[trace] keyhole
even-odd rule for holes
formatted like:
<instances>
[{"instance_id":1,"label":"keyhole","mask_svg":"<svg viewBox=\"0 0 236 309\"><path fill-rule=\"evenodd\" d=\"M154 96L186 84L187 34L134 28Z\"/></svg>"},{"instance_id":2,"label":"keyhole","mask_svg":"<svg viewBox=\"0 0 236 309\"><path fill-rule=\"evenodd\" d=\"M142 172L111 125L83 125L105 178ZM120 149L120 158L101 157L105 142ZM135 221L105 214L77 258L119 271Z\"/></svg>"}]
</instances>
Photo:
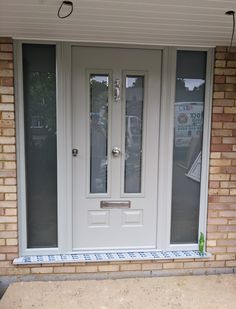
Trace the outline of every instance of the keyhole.
<instances>
[{"instance_id":1,"label":"keyhole","mask_svg":"<svg viewBox=\"0 0 236 309\"><path fill-rule=\"evenodd\" d=\"M72 154L75 158L78 154L78 149L74 149L76 148L72 149Z\"/></svg>"}]
</instances>

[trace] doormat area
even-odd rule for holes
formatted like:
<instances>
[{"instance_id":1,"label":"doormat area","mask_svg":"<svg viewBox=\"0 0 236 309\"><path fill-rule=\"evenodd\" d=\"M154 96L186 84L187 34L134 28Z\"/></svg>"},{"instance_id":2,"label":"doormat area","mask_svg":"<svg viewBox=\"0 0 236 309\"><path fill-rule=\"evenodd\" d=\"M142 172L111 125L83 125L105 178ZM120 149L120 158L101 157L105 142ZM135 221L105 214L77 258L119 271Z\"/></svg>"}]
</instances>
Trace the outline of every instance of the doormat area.
<instances>
[{"instance_id":1,"label":"doormat area","mask_svg":"<svg viewBox=\"0 0 236 309\"><path fill-rule=\"evenodd\" d=\"M57 263L93 262L116 261L146 260L154 260L177 259L181 259L204 258L209 258L210 254L205 252L202 254L198 251L193 250L191 251L134 251L104 252L106 253L96 252L91 253L89 252L69 254L49 255L45 255L25 256L14 259L13 264L18 265L32 264Z\"/></svg>"}]
</instances>

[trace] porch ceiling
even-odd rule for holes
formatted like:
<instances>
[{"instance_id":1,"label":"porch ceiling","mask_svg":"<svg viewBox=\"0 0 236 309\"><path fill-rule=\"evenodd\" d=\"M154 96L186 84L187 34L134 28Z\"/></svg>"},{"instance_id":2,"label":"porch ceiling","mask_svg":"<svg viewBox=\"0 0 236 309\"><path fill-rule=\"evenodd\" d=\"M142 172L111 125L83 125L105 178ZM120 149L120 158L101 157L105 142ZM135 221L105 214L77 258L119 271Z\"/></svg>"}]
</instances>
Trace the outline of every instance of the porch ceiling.
<instances>
[{"instance_id":1,"label":"porch ceiling","mask_svg":"<svg viewBox=\"0 0 236 309\"><path fill-rule=\"evenodd\" d=\"M0 0L0 36L10 36L14 38L29 39L42 39L87 42L128 43L136 44L167 45L206 46L228 45L230 40L232 28L232 16L227 16L223 13L228 10L236 10L236 0L72 0L74 3L74 11L72 15L66 19L59 19L57 16L57 10L63 0Z\"/></svg>"}]
</instances>

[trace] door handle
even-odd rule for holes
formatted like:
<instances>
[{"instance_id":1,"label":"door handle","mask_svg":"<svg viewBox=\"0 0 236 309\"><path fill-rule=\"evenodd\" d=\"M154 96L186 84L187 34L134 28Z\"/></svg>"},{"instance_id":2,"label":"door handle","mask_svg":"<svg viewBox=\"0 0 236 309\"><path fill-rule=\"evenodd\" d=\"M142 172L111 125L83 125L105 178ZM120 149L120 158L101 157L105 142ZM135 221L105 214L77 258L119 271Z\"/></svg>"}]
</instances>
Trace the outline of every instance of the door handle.
<instances>
[{"instance_id":1,"label":"door handle","mask_svg":"<svg viewBox=\"0 0 236 309\"><path fill-rule=\"evenodd\" d=\"M114 84L114 98L115 102L120 102L121 98L121 81L118 79L117 79Z\"/></svg>"},{"instance_id":2,"label":"door handle","mask_svg":"<svg viewBox=\"0 0 236 309\"><path fill-rule=\"evenodd\" d=\"M119 156L121 152L120 148L116 147L115 146L112 150L112 153L114 157L118 157Z\"/></svg>"}]
</instances>

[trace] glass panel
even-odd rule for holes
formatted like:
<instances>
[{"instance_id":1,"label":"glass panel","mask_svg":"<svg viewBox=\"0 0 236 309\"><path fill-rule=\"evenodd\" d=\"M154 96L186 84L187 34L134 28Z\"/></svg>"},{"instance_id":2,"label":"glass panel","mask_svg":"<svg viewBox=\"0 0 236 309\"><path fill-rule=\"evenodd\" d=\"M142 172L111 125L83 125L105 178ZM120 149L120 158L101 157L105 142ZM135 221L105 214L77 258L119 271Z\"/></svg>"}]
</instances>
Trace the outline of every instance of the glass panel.
<instances>
[{"instance_id":1,"label":"glass panel","mask_svg":"<svg viewBox=\"0 0 236 309\"><path fill-rule=\"evenodd\" d=\"M107 193L107 146L108 124L108 75L92 74L90 76L90 193Z\"/></svg>"},{"instance_id":2,"label":"glass panel","mask_svg":"<svg viewBox=\"0 0 236 309\"><path fill-rule=\"evenodd\" d=\"M55 46L49 45L23 44L23 69L24 91L24 118L25 124L26 188L27 210L27 242L28 248L57 247L57 149L56 124L56 55Z\"/></svg>"},{"instance_id":3,"label":"glass panel","mask_svg":"<svg viewBox=\"0 0 236 309\"><path fill-rule=\"evenodd\" d=\"M144 84L144 76L126 76L126 97L125 128L125 168L124 191L126 193L141 193L142 154L142 139L143 117Z\"/></svg>"},{"instance_id":4,"label":"glass panel","mask_svg":"<svg viewBox=\"0 0 236 309\"><path fill-rule=\"evenodd\" d=\"M171 244L198 243L198 231L199 213L200 191L201 159L203 128L204 99L205 89L206 52L194 51L178 51L177 56L176 91L174 114L173 168L172 189L172 206L171 229Z\"/></svg>"}]
</instances>

